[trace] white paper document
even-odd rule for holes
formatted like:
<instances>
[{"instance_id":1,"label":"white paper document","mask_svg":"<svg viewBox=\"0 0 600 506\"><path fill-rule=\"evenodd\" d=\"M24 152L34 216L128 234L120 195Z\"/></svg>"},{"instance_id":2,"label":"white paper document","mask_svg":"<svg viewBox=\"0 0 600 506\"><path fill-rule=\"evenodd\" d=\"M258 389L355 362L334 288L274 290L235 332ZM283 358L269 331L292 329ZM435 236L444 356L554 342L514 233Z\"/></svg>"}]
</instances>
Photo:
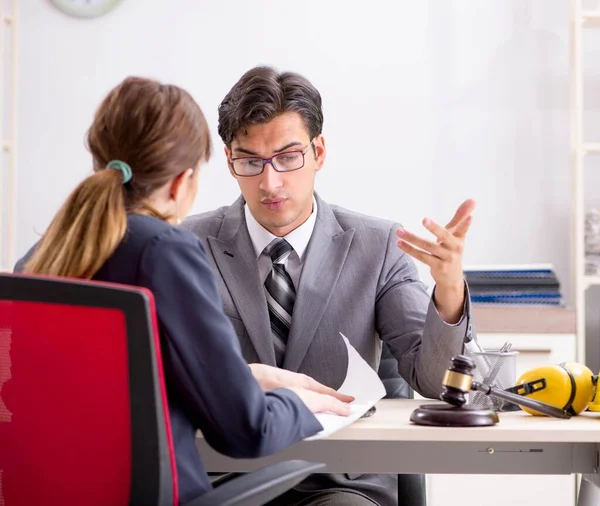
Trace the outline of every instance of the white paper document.
<instances>
[{"instance_id":1,"label":"white paper document","mask_svg":"<svg viewBox=\"0 0 600 506\"><path fill-rule=\"evenodd\" d=\"M326 437L356 421L378 401L385 396L385 388L377 374L364 360L344 335L340 333L341 337L346 345L348 356L348 367L345 380L338 391L356 398L350 405L351 413L348 417L325 413L320 413L315 415L323 427L322 431L306 439L310 441Z\"/></svg>"}]
</instances>

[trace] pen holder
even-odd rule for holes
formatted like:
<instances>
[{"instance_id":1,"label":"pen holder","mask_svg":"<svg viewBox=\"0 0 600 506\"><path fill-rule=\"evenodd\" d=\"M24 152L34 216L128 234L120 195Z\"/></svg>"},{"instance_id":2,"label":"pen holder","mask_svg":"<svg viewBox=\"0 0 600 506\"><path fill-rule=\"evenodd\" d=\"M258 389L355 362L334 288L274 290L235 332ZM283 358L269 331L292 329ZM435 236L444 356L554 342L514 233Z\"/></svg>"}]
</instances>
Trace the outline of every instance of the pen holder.
<instances>
[{"instance_id":1,"label":"pen holder","mask_svg":"<svg viewBox=\"0 0 600 506\"><path fill-rule=\"evenodd\" d=\"M474 351L469 353L470 358L472 359L476 366L473 372L473 380L484 384L495 387L501 391L514 386L516 381L516 360L519 352L515 351L504 352L491 350L489 351L476 352ZM469 402L474 405L498 411L512 411L518 408L514 404L491 395L490 396L478 391L471 391L469 394Z\"/></svg>"}]
</instances>

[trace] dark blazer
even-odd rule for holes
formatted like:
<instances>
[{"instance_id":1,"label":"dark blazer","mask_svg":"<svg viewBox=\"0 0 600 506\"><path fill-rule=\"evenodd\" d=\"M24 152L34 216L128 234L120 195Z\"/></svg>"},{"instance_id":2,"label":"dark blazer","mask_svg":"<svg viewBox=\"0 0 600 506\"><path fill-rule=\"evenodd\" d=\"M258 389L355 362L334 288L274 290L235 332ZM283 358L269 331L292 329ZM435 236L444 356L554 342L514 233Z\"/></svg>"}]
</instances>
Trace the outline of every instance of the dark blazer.
<instances>
[{"instance_id":1,"label":"dark blazer","mask_svg":"<svg viewBox=\"0 0 600 506\"><path fill-rule=\"evenodd\" d=\"M195 430L200 429L209 444L217 451L231 457L250 458L275 453L302 439L322 430L322 426L296 395L286 388L263 393L242 356L235 331L223 310L216 280L202 244L193 234L151 217L129 215L127 235L113 254L95 276L95 280L139 286L150 289L155 297L168 393L181 503L205 493L211 486L195 444ZM15 270L20 272L31 252L17 263Z\"/></svg>"}]
</instances>

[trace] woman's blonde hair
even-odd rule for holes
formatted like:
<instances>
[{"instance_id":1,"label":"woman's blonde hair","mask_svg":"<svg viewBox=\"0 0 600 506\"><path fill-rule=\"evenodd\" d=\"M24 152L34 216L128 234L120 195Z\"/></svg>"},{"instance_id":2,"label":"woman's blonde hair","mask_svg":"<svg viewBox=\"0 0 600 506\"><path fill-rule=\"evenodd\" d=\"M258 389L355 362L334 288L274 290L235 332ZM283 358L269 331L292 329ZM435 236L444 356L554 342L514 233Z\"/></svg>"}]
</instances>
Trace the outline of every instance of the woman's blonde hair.
<instances>
[{"instance_id":1,"label":"woman's blonde hair","mask_svg":"<svg viewBox=\"0 0 600 506\"><path fill-rule=\"evenodd\" d=\"M87 135L87 145L93 157L93 174L84 180L71 194L55 216L25 267L27 273L84 278L91 278L114 252L126 233L128 212L153 215L162 219L167 219L146 203L152 193L188 168L195 168L201 160L208 161L211 153L211 140L206 120L199 106L186 91L176 86L163 84L149 79L130 77L113 89L100 105ZM132 178L126 183L122 171L105 167L113 160L124 161L131 169Z\"/></svg>"}]
</instances>

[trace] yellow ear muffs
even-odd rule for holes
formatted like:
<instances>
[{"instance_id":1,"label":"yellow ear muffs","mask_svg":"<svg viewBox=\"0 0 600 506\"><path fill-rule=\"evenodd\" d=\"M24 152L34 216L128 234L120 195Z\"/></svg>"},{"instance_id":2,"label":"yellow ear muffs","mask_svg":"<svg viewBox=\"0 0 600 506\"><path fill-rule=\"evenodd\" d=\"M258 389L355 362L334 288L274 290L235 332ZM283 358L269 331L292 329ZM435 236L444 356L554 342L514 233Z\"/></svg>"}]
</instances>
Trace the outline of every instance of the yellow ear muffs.
<instances>
[{"instance_id":1,"label":"yellow ear muffs","mask_svg":"<svg viewBox=\"0 0 600 506\"><path fill-rule=\"evenodd\" d=\"M588 408L589 411L594 412L600 412L600 390L598 387L598 380L599 376L597 375L595 376L594 377L594 384L596 388L594 397Z\"/></svg>"},{"instance_id":2,"label":"yellow ear muffs","mask_svg":"<svg viewBox=\"0 0 600 506\"><path fill-rule=\"evenodd\" d=\"M535 368L524 373L518 378L516 386L509 390L514 392L565 410L574 415L579 414L588 408L595 396L597 379L589 368L579 363L563 363L556 365L548 365ZM541 415L537 411L522 406L523 410L533 415ZM600 411L600 402L598 407Z\"/></svg>"}]
</instances>

